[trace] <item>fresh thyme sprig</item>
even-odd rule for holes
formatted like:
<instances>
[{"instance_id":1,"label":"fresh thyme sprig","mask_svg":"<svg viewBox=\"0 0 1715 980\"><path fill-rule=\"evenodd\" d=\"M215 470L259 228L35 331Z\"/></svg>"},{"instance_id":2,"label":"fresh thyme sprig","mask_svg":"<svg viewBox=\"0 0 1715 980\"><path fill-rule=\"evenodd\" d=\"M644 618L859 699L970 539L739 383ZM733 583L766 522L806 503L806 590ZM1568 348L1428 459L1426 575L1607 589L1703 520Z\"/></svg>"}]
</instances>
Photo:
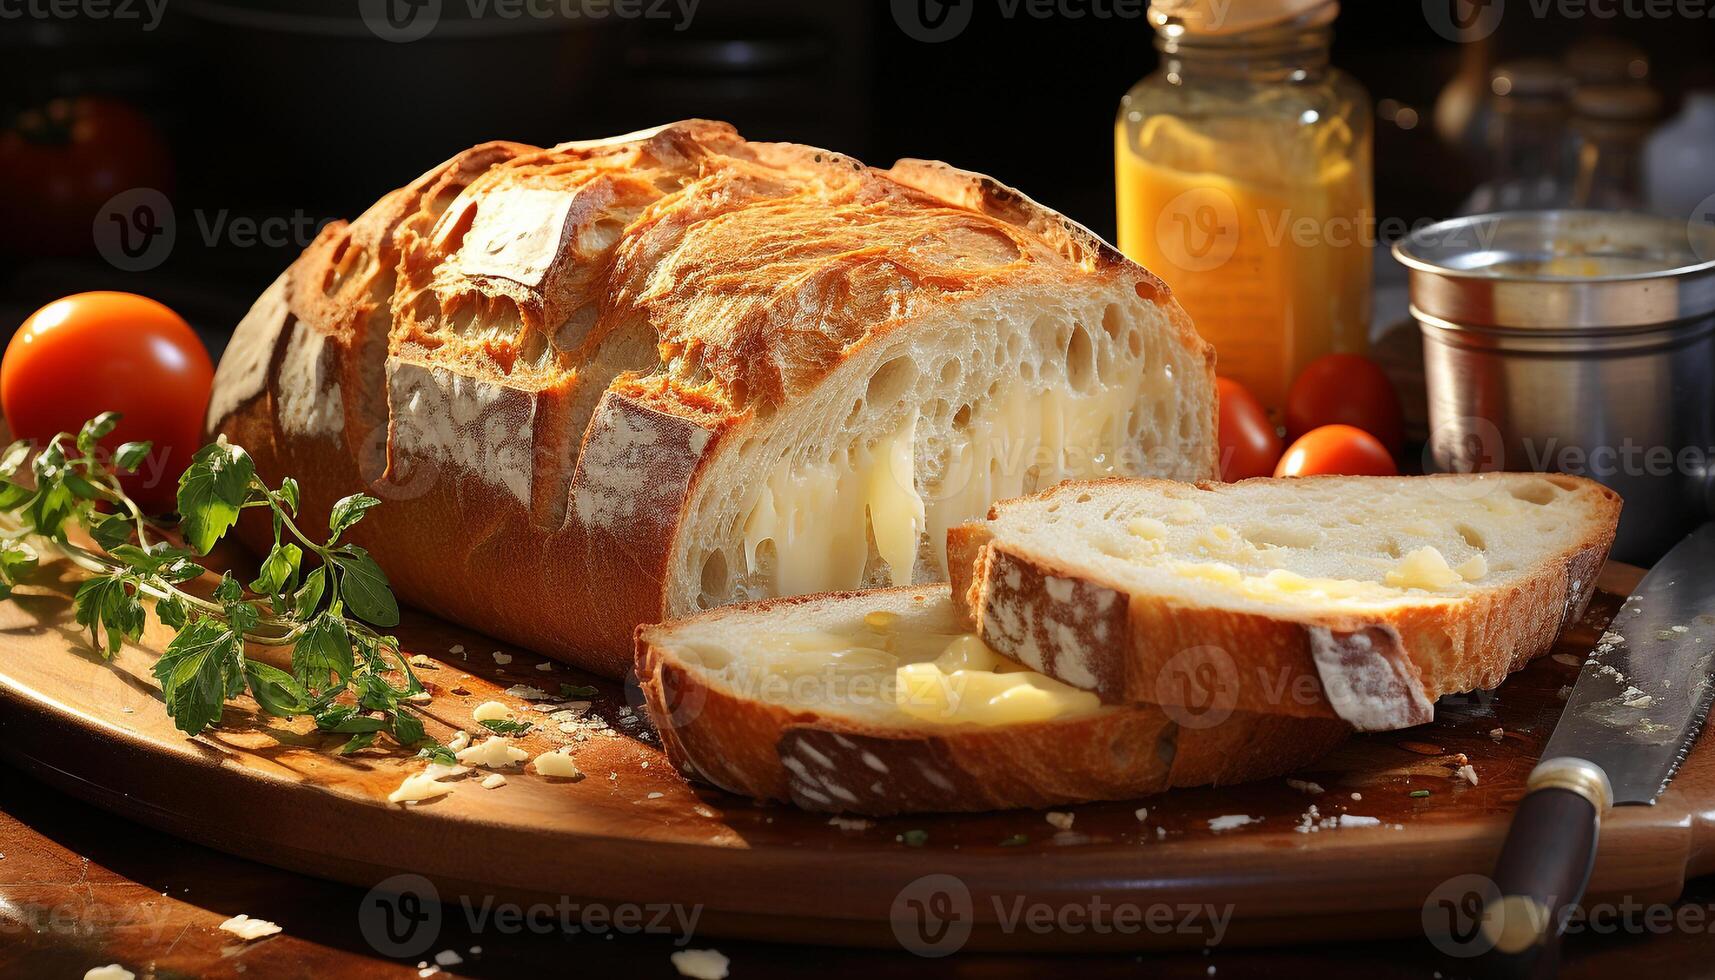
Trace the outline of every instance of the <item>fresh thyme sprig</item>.
<instances>
[{"instance_id":1,"label":"fresh thyme sprig","mask_svg":"<svg viewBox=\"0 0 1715 980\"><path fill-rule=\"evenodd\" d=\"M358 493L334 504L325 542L306 535L297 523L301 487L289 476L273 489L258 477L248 453L222 439L199 450L180 480L177 498L184 547L175 546L124 491L115 471L135 472L150 450L149 443L125 442L112 455L112 469L98 450L99 441L114 429L119 416L106 412L85 424L76 436L61 432L34 454L30 442L15 442L0 458L0 599L39 562L38 547L46 544L92 575L75 593L74 616L105 659L142 635L148 617L143 599L152 599L156 618L176 633L153 669L176 727L193 736L218 723L225 701L247 690L265 712L282 718L311 713L320 731L351 735L341 753L367 748L383 733L404 747L431 741L408 705L425 691L393 638L378 631L398 624L399 609L385 573L363 548L340 540L380 500ZM265 509L271 514L273 542L248 590L227 572L207 599L180 587L206 572L193 558L208 554L247 509ZM246 643L292 648L290 673L246 656ZM87 549L69 538L72 525L84 527L98 548ZM33 479L29 485L15 478L28 462Z\"/></svg>"}]
</instances>

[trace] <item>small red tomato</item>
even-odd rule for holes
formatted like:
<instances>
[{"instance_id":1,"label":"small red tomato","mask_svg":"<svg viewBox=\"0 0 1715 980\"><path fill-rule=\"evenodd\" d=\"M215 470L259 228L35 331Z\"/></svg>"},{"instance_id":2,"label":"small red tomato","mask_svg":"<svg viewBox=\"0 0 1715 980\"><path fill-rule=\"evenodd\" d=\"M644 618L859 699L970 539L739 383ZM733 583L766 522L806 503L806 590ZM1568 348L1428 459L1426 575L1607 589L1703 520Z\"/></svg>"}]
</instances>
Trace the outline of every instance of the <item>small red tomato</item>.
<instances>
[{"instance_id":1,"label":"small red tomato","mask_svg":"<svg viewBox=\"0 0 1715 980\"><path fill-rule=\"evenodd\" d=\"M0 131L0 212L8 215L0 230L0 251L29 256L82 254L93 250L92 225L103 205L122 192L144 187L169 192L173 168L167 144L148 117L124 103L107 97L58 98L20 114L9 128Z\"/></svg>"},{"instance_id":2,"label":"small red tomato","mask_svg":"<svg viewBox=\"0 0 1715 980\"><path fill-rule=\"evenodd\" d=\"M178 478L201 445L205 413L211 391L213 367L206 348L185 321L165 305L146 297L120 292L88 292L57 300L34 313L12 338L0 363L0 406L15 437L43 443L59 432L76 433L86 421L107 410L122 416L114 432L101 441L109 452L125 441L150 441L154 446L136 473L121 475L122 488L150 513L174 510Z\"/></svg>"},{"instance_id":3,"label":"small red tomato","mask_svg":"<svg viewBox=\"0 0 1715 980\"><path fill-rule=\"evenodd\" d=\"M1294 441L1281 458L1273 474L1276 478L1322 474L1392 476L1398 473L1393 457L1375 437L1363 430L1349 425L1333 424L1313 429Z\"/></svg>"},{"instance_id":4,"label":"small red tomato","mask_svg":"<svg viewBox=\"0 0 1715 980\"><path fill-rule=\"evenodd\" d=\"M1227 378L1217 377L1219 405L1220 478L1227 483L1249 478L1269 476L1282 452L1282 442L1262 405L1241 383Z\"/></svg>"},{"instance_id":5,"label":"small red tomato","mask_svg":"<svg viewBox=\"0 0 1715 980\"><path fill-rule=\"evenodd\" d=\"M1374 362L1358 354L1327 354L1311 362L1299 375L1289 390L1286 408L1287 438L1295 439L1320 426L1338 424L1354 426L1372 434L1391 452L1399 452L1403 441L1403 424L1399 399L1393 384Z\"/></svg>"}]
</instances>

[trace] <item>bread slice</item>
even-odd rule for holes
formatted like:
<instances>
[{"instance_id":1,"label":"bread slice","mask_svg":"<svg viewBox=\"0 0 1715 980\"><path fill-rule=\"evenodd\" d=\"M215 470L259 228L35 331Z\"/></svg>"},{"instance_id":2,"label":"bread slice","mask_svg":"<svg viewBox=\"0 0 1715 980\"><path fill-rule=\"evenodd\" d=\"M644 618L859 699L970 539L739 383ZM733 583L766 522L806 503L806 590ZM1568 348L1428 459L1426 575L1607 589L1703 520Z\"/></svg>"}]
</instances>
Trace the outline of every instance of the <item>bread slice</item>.
<instances>
[{"instance_id":1,"label":"bread slice","mask_svg":"<svg viewBox=\"0 0 1715 980\"><path fill-rule=\"evenodd\" d=\"M248 448L266 479L299 478L304 521L322 522L334 500L361 489L385 501L354 532L387 570L403 600L614 678L630 668L634 627L751 597L945 580L944 531L1002 499L1071 478L1123 475L1210 478L1216 457L1213 357L1163 283L1081 227L992 180L938 163L905 160L884 171L816 147L747 141L725 123L691 120L608 140L537 147L495 142L466 151L384 198L354 223L333 223L265 293L235 332L216 377L207 424ZM268 520L256 514L240 530L265 544Z\"/></svg>"},{"instance_id":2,"label":"bread slice","mask_svg":"<svg viewBox=\"0 0 1715 980\"><path fill-rule=\"evenodd\" d=\"M997 503L985 521L962 525L948 534L955 597L990 647L1038 671L1099 695L1105 703L1219 704L1239 710L1299 717L1339 717L1361 730L1388 730L1426 723L1440 695L1491 688L1530 659L1547 651L1564 626L1581 615L1613 539L1621 504L1617 494L1589 480L1561 475L1489 474L1383 478L1329 476L1192 485L1155 480L1066 483L1036 496Z\"/></svg>"},{"instance_id":3,"label":"bread slice","mask_svg":"<svg viewBox=\"0 0 1715 980\"><path fill-rule=\"evenodd\" d=\"M1335 719L1230 712L1217 721L1147 705L1112 705L997 657L967 632L945 584L770 600L733 606L637 631L636 672L653 721L672 762L683 772L739 795L792 802L805 809L878 815L928 811L968 811L1138 797L1175 787L1233 783L1283 774L1314 761L1348 735L1351 727Z\"/></svg>"}]
</instances>

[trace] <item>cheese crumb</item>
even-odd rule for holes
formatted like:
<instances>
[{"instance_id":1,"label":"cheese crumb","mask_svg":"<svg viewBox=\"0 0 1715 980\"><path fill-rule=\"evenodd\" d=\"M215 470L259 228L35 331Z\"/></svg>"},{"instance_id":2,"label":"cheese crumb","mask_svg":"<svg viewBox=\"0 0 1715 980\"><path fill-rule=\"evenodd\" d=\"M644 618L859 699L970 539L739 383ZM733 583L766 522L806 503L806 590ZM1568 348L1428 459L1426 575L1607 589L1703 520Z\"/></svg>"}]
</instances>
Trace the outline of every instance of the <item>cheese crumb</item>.
<instances>
[{"instance_id":1,"label":"cheese crumb","mask_svg":"<svg viewBox=\"0 0 1715 980\"><path fill-rule=\"evenodd\" d=\"M495 789L505 785L507 781L505 776L499 773L492 773L481 781L480 786L485 789Z\"/></svg>"},{"instance_id":2,"label":"cheese crumb","mask_svg":"<svg viewBox=\"0 0 1715 980\"><path fill-rule=\"evenodd\" d=\"M479 743L472 745L456 754L460 763L488 768L501 768L515 765L530 757L527 752L513 746L511 739L499 736L492 736Z\"/></svg>"},{"instance_id":3,"label":"cheese crumb","mask_svg":"<svg viewBox=\"0 0 1715 980\"><path fill-rule=\"evenodd\" d=\"M455 951L451 949L447 949L436 954L434 958L434 962L441 967L449 967L459 965L463 963L463 958Z\"/></svg>"},{"instance_id":4,"label":"cheese crumb","mask_svg":"<svg viewBox=\"0 0 1715 980\"><path fill-rule=\"evenodd\" d=\"M469 770L458 766L431 765L422 772L407 776L398 787L387 798L389 803L416 803L453 793L453 786L441 781L442 777L461 775Z\"/></svg>"},{"instance_id":5,"label":"cheese crumb","mask_svg":"<svg viewBox=\"0 0 1715 980\"><path fill-rule=\"evenodd\" d=\"M1217 832L1229 830L1253 823L1260 823L1261 819L1243 815L1224 815L1215 818L1211 818L1208 822L1210 829Z\"/></svg>"},{"instance_id":6,"label":"cheese crumb","mask_svg":"<svg viewBox=\"0 0 1715 980\"><path fill-rule=\"evenodd\" d=\"M672 953L669 958L678 973L693 980L724 980L728 975L729 959L718 951L711 949L688 949Z\"/></svg>"},{"instance_id":7,"label":"cheese crumb","mask_svg":"<svg viewBox=\"0 0 1715 980\"><path fill-rule=\"evenodd\" d=\"M1287 787L1312 795L1319 795L1325 792L1324 787L1315 782L1290 778L1286 780Z\"/></svg>"},{"instance_id":8,"label":"cheese crumb","mask_svg":"<svg viewBox=\"0 0 1715 980\"><path fill-rule=\"evenodd\" d=\"M470 743L470 737L467 731L462 730L458 730L447 743L446 747L455 753L467 747Z\"/></svg>"},{"instance_id":9,"label":"cheese crumb","mask_svg":"<svg viewBox=\"0 0 1715 980\"><path fill-rule=\"evenodd\" d=\"M1502 741L1504 734L1504 728L1498 727L1489 731L1489 735L1494 741L1498 742Z\"/></svg>"},{"instance_id":10,"label":"cheese crumb","mask_svg":"<svg viewBox=\"0 0 1715 980\"><path fill-rule=\"evenodd\" d=\"M116 963L93 968L85 972L84 980L135 980L135 974Z\"/></svg>"},{"instance_id":11,"label":"cheese crumb","mask_svg":"<svg viewBox=\"0 0 1715 980\"><path fill-rule=\"evenodd\" d=\"M220 924L219 929L235 935L241 939L247 941L281 933L283 929L275 923L259 919L251 919L248 915L240 914Z\"/></svg>"},{"instance_id":12,"label":"cheese crumb","mask_svg":"<svg viewBox=\"0 0 1715 980\"><path fill-rule=\"evenodd\" d=\"M1051 811L1045 814L1045 818L1048 823L1060 830L1069 830L1074 823L1075 815L1069 812Z\"/></svg>"},{"instance_id":13,"label":"cheese crumb","mask_svg":"<svg viewBox=\"0 0 1715 980\"><path fill-rule=\"evenodd\" d=\"M1363 827L1378 826L1380 822L1379 818L1375 817L1346 814L1339 814L1338 821L1338 827Z\"/></svg>"},{"instance_id":14,"label":"cheese crumb","mask_svg":"<svg viewBox=\"0 0 1715 980\"><path fill-rule=\"evenodd\" d=\"M503 691L507 695L530 701L544 701L555 700L555 696L539 688L523 684L517 684Z\"/></svg>"},{"instance_id":15,"label":"cheese crumb","mask_svg":"<svg viewBox=\"0 0 1715 980\"><path fill-rule=\"evenodd\" d=\"M472 713L473 720L479 723L487 721L501 721L511 719L513 712L506 704L498 701L486 701L476 707Z\"/></svg>"},{"instance_id":16,"label":"cheese crumb","mask_svg":"<svg viewBox=\"0 0 1715 980\"><path fill-rule=\"evenodd\" d=\"M1469 784L1474 786L1478 784L1478 776L1473 766L1468 763L1458 768L1454 773L1454 778L1464 778Z\"/></svg>"},{"instance_id":17,"label":"cheese crumb","mask_svg":"<svg viewBox=\"0 0 1715 980\"><path fill-rule=\"evenodd\" d=\"M509 664L514 660L511 655L498 651L494 651L492 656L496 664L503 666Z\"/></svg>"},{"instance_id":18,"label":"cheese crumb","mask_svg":"<svg viewBox=\"0 0 1715 980\"><path fill-rule=\"evenodd\" d=\"M1149 811L1147 807L1136 809L1134 816L1140 822L1144 822L1147 818Z\"/></svg>"},{"instance_id":19,"label":"cheese crumb","mask_svg":"<svg viewBox=\"0 0 1715 980\"><path fill-rule=\"evenodd\" d=\"M1461 581L1461 574L1449 566L1441 552L1431 546L1423 546L1407 554L1395 569L1387 571L1384 577L1385 584L1391 587L1430 590L1445 589Z\"/></svg>"},{"instance_id":20,"label":"cheese crumb","mask_svg":"<svg viewBox=\"0 0 1715 980\"><path fill-rule=\"evenodd\" d=\"M860 831L868 829L874 824L866 819L835 816L829 819L828 824L844 831Z\"/></svg>"},{"instance_id":21,"label":"cheese crumb","mask_svg":"<svg viewBox=\"0 0 1715 980\"><path fill-rule=\"evenodd\" d=\"M555 750L536 757L533 764L539 775L550 777L577 779L582 778L583 774L569 753L563 750Z\"/></svg>"}]
</instances>

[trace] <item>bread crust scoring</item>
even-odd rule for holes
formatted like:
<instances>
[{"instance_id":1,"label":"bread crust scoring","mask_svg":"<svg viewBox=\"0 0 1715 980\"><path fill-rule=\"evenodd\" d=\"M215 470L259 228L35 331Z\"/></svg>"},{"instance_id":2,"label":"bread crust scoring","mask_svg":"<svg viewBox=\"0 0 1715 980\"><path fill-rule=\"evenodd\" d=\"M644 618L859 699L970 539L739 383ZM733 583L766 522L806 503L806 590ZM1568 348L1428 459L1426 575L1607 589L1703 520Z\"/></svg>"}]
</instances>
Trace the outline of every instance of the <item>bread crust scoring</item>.
<instances>
[{"instance_id":1,"label":"bread crust scoring","mask_svg":"<svg viewBox=\"0 0 1715 980\"><path fill-rule=\"evenodd\" d=\"M747 142L725 123L692 120L609 140L540 148L502 141L472 148L387 196L354 222L332 224L269 289L238 328L218 373L207 426L247 447L269 480L291 473L303 483L305 519L320 520L338 497L363 489L385 501L357 531L407 601L613 677L629 667L633 626L664 618L663 588L690 497L708 461L751 421L788 407L865 346L932 313L998 290L1126 285L1165 313L1176 344L1212 374L1213 356L1160 281L1078 226L993 181L939 164L907 161L886 172L811 146ZM1213 400L1186 429L1214 468ZM246 521L245 534L261 538L265 522Z\"/></svg>"}]
</instances>

